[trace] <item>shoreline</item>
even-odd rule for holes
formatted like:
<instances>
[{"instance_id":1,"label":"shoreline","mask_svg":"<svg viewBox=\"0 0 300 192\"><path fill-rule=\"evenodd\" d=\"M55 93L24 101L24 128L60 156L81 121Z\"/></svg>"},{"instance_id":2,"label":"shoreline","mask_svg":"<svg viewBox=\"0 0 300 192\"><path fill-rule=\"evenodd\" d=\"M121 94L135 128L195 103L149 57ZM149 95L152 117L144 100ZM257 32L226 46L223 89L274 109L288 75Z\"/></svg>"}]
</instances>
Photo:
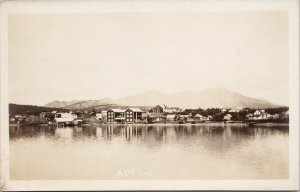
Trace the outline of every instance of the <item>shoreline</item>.
<instances>
[{"instance_id":1,"label":"shoreline","mask_svg":"<svg viewBox=\"0 0 300 192\"><path fill-rule=\"evenodd\" d=\"M270 127L276 126L277 127L289 127L289 123L267 122L262 122L260 123L258 122L254 124L250 124L246 122L231 122L227 123L221 122L213 122L193 123L178 123L172 122L168 123L125 123L123 124L115 123L95 122L89 122L79 125L64 125L67 126L76 126L80 127L95 126L113 126L115 127L124 125L127 126L222 126L228 126L257 127L257 126ZM48 124L42 123L44 124L9 124L9 127L28 126L40 126L57 127L56 124ZM62 126L58 126L58 127L64 127Z\"/></svg>"}]
</instances>

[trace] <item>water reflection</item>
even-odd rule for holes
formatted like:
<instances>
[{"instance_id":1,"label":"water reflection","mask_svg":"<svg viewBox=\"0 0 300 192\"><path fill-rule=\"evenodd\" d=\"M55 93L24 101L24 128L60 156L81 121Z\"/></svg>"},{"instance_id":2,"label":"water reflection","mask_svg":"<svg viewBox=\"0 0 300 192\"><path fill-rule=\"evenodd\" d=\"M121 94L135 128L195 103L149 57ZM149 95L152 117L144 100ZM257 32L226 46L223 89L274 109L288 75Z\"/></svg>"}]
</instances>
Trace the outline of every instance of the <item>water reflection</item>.
<instances>
[{"instance_id":1,"label":"water reflection","mask_svg":"<svg viewBox=\"0 0 300 192\"><path fill-rule=\"evenodd\" d=\"M10 127L10 171L12 179L280 179L287 178L289 173L288 160L288 140L289 132L288 127L255 127L224 125L114 125L104 125L102 126L65 127ZM155 178L141 177L120 177L117 173L121 170L145 170L154 173Z\"/></svg>"},{"instance_id":2,"label":"water reflection","mask_svg":"<svg viewBox=\"0 0 300 192\"><path fill-rule=\"evenodd\" d=\"M288 128L284 127L279 128L261 127L233 126L225 126L221 125L217 126L208 126L210 125L202 126L183 126L185 125L177 126L158 126L144 125L140 126L132 125L116 125L112 126L106 125L95 127L96 126L75 127L46 127L48 126L40 127L10 127L10 139L15 140L20 138L35 139L33 138L45 137L57 140L72 140L76 141L89 140L99 140L103 139L109 141L117 138L121 138L129 142L132 141L140 141L144 143L154 143L156 146L165 142L187 143L193 141L202 140L202 143L208 142L237 144L240 142L245 142L250 139L254 139L271 136L271 135L278 134L288 135Z\"/></svg>"}]
</instances>

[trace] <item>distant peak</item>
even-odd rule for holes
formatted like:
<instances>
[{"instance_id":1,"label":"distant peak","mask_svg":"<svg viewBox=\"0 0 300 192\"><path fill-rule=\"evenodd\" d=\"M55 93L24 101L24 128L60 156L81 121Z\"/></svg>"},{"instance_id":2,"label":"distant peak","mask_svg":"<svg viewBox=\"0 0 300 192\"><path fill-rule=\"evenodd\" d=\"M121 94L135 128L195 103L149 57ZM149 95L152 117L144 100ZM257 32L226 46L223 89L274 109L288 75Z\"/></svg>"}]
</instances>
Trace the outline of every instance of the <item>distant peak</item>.
<instances>
[{"instance_id":1,"label":"distant peak","mask_svg":"<svg viewBox=\"0 0 300 192\"><path fill-rule=\"evenodd\" d=\"M151 89L149 90L147 90L143 93L151 94L149 93L154 94L161 94L162 92L157 90Z\"/></svg>"}]
</instances>

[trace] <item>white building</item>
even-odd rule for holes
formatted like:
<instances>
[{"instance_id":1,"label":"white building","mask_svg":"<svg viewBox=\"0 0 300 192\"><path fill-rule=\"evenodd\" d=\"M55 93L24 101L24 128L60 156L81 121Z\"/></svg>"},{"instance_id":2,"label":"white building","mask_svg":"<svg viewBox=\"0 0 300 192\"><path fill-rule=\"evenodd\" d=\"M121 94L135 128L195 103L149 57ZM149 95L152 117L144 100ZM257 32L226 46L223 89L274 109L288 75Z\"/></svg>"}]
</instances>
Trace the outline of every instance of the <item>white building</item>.
<instances>
[{"instance_id":1,"label":"white building","mask_svg":"<svg viewBox=\"0 0 300 192\"><path fill-rule=\"evenodd\" d=\"M61 122L63 123L68 122L72 122L77 119L77 115L76 115L72 113L56 113L55 116L55 120L57 123Z\"/></svg>"},{"instance_id":2,"label":"white building","mask_svg":"<svg viewBox=\"0 0 300 192\"><path fill-rule=\"evenodd\" d=\"M232 115L230 114L228 114L224 116L223 119L229 121L232 119Z\"/></svg>"},{"instance_id":3,"label":"white building","mask_svg":"<svg viewBox=\"0 0 300 192\"><path fill-rule=\"evenodd\" d=\"M103 116L102 113L96 113L96 119L98 120L102 120Z\"/></svg>"},{"instance_id":4,"label":"white building","mask_svg":"<svg viewBox=\"0 0 300 192\"><path fill-rule=\"evenodd\" d=\"M166 116L166 120L170 121L174 121L176 116L175 114L169 114Z\"/></svg>"}]
</instances>

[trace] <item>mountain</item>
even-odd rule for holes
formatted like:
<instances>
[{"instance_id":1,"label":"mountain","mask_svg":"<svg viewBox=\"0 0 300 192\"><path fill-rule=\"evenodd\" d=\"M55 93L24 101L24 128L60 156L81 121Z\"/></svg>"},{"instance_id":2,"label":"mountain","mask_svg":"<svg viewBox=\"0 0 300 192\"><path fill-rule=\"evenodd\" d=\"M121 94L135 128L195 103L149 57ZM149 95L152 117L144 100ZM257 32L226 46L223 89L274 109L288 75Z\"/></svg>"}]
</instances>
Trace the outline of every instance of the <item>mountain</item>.
<instances>
[{"instance_id":1,"label":"mountain","mask_svg":"<svg viewBox=\"0 0 300 192\"><path fill-rule=\"evenodd\" d=\"M189 108L231 108L244 107L259 108L263 108L280 107L277 105L265 100L249 97L236 92L230 91L223 89L207 89L200 92L191 92L185 91L173 93L163 93L159 91L151 90L146 92L124 97L117 99L112 99L106 98L99 100L88 100L66 101L56 101L49 103L44 106L49 107L55 107L71 109L82 109L109 105L132 106L154 106L158 104L164 104L168 106L174 107Z\"/></svg>"}]
</instances>

